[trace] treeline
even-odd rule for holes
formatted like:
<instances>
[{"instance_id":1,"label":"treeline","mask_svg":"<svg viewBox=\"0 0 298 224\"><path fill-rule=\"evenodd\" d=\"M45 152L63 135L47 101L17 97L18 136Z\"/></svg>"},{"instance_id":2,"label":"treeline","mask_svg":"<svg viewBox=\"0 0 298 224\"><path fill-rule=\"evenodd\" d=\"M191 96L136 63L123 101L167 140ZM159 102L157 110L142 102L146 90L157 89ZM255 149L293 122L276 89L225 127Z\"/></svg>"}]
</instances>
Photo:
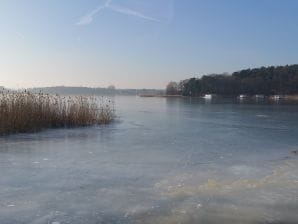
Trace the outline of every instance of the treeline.
<instances>
[{"instance_id":1,"label":"treeline","mask_svg":"<svg viewBox=\"0 0 298 224\"><path fill-rule=\"evenodd\" d=\"M206 94L211 94L228 95L232 96L241 94L252 95L260 94L265 95L287 95L298 94L298 65L285 65L287 66L267 67L263 67L259 68L242 70L231 74L218 74L206 75L200 78L193 78L184 80L179 83L170 82L167 87L166 92L171 95L178 94L186 96L200 96Z\"/></svg>"}]
</instances>

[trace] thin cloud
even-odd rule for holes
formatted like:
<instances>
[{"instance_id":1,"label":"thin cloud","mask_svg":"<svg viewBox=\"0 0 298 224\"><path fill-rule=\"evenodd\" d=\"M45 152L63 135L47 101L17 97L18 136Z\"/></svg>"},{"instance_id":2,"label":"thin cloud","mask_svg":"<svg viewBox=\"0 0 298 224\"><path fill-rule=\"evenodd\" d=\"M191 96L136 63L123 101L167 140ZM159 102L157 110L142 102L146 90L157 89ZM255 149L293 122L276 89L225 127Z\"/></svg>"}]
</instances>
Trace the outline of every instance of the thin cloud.
<instances>
[{"instance_id":1,"label":"thin cloud","mask_svg":"<svg viewBox=\"0 0 298 224\"><path fill-rule=\"evenodd\" d=\"M90 12L81 18L76 24L76 25L81 26L88 25L93 22L94 18L94 16L105 9L109 9L115 12L128 15L133 16L147 20L158 22L160 22L161 21L152 17L147 16L138 11L116 5L111 5L112 1L113 0L107 0L104 5L100 6L94 10Z\"/></svg>"}]
</instances>

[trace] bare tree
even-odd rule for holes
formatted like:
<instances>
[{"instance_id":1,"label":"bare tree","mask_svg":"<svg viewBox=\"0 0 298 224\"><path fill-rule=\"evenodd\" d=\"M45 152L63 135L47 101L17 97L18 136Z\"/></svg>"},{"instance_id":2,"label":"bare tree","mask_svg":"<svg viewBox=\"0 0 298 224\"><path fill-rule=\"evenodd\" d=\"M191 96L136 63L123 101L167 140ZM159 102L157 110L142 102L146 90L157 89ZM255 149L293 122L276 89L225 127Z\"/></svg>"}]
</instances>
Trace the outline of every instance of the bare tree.
<instances>
[{"instance_id":1,"label":"bare tree","mask_svg":"<svg viewBox=\"0 0 298 224\"><path fill-rule=\"evenodd\" d=\"M169 82L166 88L166 94L169 95L177 95L178 93L178 84L175 82Z\"/></svg>"}]
</instances>

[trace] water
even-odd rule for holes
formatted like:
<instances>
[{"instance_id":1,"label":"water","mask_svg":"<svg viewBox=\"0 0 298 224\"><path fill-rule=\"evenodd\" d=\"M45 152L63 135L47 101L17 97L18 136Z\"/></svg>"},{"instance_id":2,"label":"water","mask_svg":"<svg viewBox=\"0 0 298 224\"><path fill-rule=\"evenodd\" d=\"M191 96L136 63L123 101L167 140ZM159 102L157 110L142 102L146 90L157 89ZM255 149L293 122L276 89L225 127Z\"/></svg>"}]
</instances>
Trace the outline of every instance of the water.
<instances>
[{"instance_id":1,"label":"water","mask_svg":"<svg viewBox=\"0 0 298 224\"><path fill-rule=\"evenodd\" d=\"M49 224L78 223L92 224L105 223L254 223L259 224L298 223L298 157L289 151L298 149L298 105L285 103L251 102L233 102L229 100L208 101L196 99L177 99L126 97L115 97L118 119L114 124L100 127L70 129L48 130L35 134L24 134L0 138L0 224L43 223Z\"/></svg>"}]
</instances>

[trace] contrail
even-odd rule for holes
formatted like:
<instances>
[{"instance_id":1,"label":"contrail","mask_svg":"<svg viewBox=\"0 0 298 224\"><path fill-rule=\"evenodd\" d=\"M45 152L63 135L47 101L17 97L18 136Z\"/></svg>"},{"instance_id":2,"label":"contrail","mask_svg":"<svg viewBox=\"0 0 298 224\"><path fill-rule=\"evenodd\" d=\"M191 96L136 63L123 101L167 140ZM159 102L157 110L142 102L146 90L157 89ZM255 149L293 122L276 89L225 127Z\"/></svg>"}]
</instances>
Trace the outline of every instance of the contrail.
<instances>
[{"instance_id":1,"label":"contrail","mask_svg":"<svg viewBox=\"0 0 298 224\"><path fill-rule=\"evenodd\" d=\"M111 0L107 0L105 4L105 7L109 7L111 2L113 1Z\"/></svg>"},{"instance_id":2,"label":"contrail","mask_svg":"<svg viewBox=\"0 0 298 224\"><path fill-rule=\"evenodd\" d=\"M160 20L147 16L137 11L127 8L126 8L119 6L110 6L109 8L114 11L117 12L124 14L133 16L141 18L147 20L155 21L156 22L160 22Z\"/></svg>"},{"instance_id":3,"label":"contrail","mask_svg":"<svg viewBox=\"0 0 298 224\"><path fill-rule=\"evenodd\" d=\"M105 8L107 8L107 6L105 5L103 6L101 6L92 11L81 18L81 19L75 24L79 26L86 25L90 24L93 20L93 17L98 13Z\"/></svg>"},{"instance_id":4,"label":"contrail","mask_svg":"<svg viewBox=\"0 0 298 224\"><path fill-rule=\"evenodd\" d=\"M127 8L119 6L113 5L111 5L112 1L113 0L107 0L104 5L98 7L81 18L76 24L76 25L81 26L90 24L94 20L94 16L104 9L110 9L110 10L124 14L133 16L147 20L158 22L160 22L160 20L150 17L145 15L140 12Z\"/></svg>"}]
</instances>

